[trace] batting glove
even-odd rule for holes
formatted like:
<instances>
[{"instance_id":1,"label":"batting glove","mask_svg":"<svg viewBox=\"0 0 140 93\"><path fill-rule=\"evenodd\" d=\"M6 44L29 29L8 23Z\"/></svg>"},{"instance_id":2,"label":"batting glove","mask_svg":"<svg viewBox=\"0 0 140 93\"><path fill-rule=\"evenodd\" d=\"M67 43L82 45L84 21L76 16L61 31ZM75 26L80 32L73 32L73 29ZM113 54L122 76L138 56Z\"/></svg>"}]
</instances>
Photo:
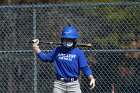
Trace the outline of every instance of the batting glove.
<instances>
[{"instance_id":1,"label":"batting glove","mask_svg":"<svg viewBox=\"0 0 140 93\"><path fill-rule=\"evenodd\" d=\"M90 80L90 90L92 90L95 86L95 79L94 78Z\"/></svg>"},{"instance_id":2,"label":"batting glove","mask_svg":"<svg viewBox=\"0 0 140 93\"><path fill-rule=\"evenodd\" d=\"M34 39L33 41L32 39L32 44L33 48L38 48L39 47L38 43L39 45L39 40L38 39Z\"/></svg>"}]
</instances>

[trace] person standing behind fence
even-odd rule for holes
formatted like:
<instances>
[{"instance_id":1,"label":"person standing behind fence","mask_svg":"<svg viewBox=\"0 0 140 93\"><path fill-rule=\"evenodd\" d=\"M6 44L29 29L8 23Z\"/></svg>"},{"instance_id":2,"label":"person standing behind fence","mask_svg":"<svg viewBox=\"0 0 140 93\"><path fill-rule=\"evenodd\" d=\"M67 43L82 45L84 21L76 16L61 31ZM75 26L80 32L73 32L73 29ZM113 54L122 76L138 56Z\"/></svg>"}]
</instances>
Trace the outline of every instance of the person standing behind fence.
<instances>
[{"instance_id":1,"label":"person standing behind fence","mask_svg":"<svg viewBox=\"0 0 140 93\"><path fill-rule=\"evenodd\" d=\"M87 60L85 56L83 51L75 47L77 42L78 37L78 33L76 28L73 26L67 26L62 30L61 43L64 45L56 47L54 50L47 54L44 53L40 50L39 45L39 41L38 39L34 39L32 45L37 54L43 62L54 62L56 71L57 72L56 75L57 79L54 82L54 84L53 93L81 93L80 85L78 79L80 75L80 70L82 70L86 76L87 78L90 82L90 89L93 89L95 86L95 80L89 67L87 63Z\"/></svg>"}]
</instances>

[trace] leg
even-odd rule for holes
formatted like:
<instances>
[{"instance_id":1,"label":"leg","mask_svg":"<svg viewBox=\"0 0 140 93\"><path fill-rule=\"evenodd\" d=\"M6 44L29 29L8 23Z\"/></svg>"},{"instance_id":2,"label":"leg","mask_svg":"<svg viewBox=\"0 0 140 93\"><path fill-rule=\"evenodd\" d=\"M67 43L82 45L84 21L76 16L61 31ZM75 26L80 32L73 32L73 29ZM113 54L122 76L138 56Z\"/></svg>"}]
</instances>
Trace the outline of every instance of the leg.
<instances>
[{"instance_id":1,"label":"leg","mask_svg":"<svg viewBox=\"0 0 140 93\"><path fill-rule=\"evenodd\" d=\"M53 93L65 93L66 87L65 83L57 80L55 80L54 83Z\"/></svg>"},{"instance_id":2,"label":"leg","mask_svg":"<svg viewBox=\"0 0 140 93\"><path fill-rule=\"evenodd\" d=\"M82 93L80 87L79 81L75 81L73 82L67 83L67 93Z\"/></svg>"},{"instance_id":3,"label":"leg","mask_svg":"<svg viewBox=\"0 0 140 93\"><path fill-rule=\"evenodd\" d=\"M82 93L81 90L82 89L76 88L72 91L68 91L67 93Z\"/></svg>"},{"instance_id":4,"label":"leg","mask_svg":"<svg viewBox=\"0 0 140 93\"><path fill-rule=\"evenodd\" d=\"M53 93L65 93L63 90L55 87L53 89Z\"/></svg>"}]
</instances>

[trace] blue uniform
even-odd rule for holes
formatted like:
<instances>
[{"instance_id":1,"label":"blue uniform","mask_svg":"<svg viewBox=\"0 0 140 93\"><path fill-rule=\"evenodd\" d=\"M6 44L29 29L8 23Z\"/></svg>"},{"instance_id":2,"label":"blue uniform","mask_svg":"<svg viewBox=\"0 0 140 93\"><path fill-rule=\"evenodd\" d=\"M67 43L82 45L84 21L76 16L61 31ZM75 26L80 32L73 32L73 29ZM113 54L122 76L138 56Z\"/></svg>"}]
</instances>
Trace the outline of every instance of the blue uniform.
<instances>
[{"instance_id":1,"label":"blue uniform","mask_svg":"<svg viewBox=\"0 0 140 93\"><path fill-rule=\"evenodd\" d=\"M47 54L45 54L42 52L38 53L38 55L43 62L47 62L46 61L50 62L54 62L55 66L55 67L57 74L56 76L62 78L78 78L80 74L80 70L81 68L87 77L92 74L90 68L88 67L87 60L83 52L84 51L82 51L77 48L67 48L63 46L61 46L54 49L54 50Z\"/></svg>"},{"instance_id":2,"label":"blue uniform","mask_svg":"<svg viewBox=\"0 0 140 93\"><path fill-rule=\"evenodd\" d=\"M91 83L93 86L92 74L90 69L87 63L87 60L85 56L83 51L82 51L77 48L75 48L77 41L78 37L78 33L75 27L68 25L70 26L67 26L63 29L61 39L61 44L62 42L63 46L56 47L54 50L47 54L44 54L42 51L38 50L38 48L39 40L34 40L33 48L35 48L35 49L38 54L38 55L43 62L50 62L50 63L54 62L55 67L57 74L56 72L56 77L57 77L54 83L53 93L81 93L81 91L79 81L78 79L80 75L80 70L82 69L84 73L88 78L89 79L91 79L90 85ZM90 77L88 76L91 75ZM38 52L39 51L41 52Z\"/></svg>"}]
</instances>

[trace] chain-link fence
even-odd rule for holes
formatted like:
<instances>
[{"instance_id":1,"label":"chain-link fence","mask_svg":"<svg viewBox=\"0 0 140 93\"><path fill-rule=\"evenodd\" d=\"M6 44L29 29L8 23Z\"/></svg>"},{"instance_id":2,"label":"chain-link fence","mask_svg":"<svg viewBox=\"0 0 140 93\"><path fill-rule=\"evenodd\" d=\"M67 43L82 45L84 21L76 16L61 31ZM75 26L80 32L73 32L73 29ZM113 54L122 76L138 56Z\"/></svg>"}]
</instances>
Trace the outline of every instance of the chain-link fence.
<instances>
[{"instance_id":1,"label":"chain-link fence","mask_svg":"<svg viewBox=\"0 0 140 93\"><path fill-rule=\"evenodd\" d=\"M78 29L79 35L78 43L92 43L94 47L88 48L84 48L78 47L85 52L90 67L96 80L96 87L93 91L89 90L89 82L81 72L80 82L82 93L111 93L112 88L111 85L114 84L115 88L115 93L139 93L140 89L139 85L140 75L140 11L140 2L124 2L120 3L74 3L52 4L24 5L0 6L0 92L3 93L52 93L53 83L55 76L55 72L53 64L46 63L42 63L38 57L34 53L31 44L28 42L35 38L39 38L41 42L39 47L46 53L53 49L57 45L48 45L44 42L60 42L61 29L69 23L73 25Z\"/></svg>"}]
</instances>

